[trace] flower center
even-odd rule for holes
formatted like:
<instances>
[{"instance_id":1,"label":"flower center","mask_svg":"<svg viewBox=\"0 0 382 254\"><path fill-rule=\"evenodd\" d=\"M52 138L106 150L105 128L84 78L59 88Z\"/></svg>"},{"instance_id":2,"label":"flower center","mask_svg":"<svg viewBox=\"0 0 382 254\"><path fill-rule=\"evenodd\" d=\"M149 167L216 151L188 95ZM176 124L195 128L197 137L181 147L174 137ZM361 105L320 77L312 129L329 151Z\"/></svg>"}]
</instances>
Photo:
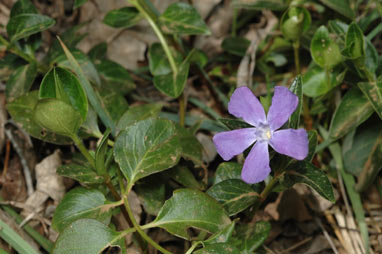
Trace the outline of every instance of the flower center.
<instances>
[{"instance_id":1,"label":"flower center","mask_svg":"<svg viewBox=\"0 0 382 254\"><path fill-rule=\"evenodd\" d=\"M259 124L259 126L257 126L256 131L257 140L260 141L268 141L270 140L272 136L272 132L268 124Z\"/></svg>"}]
</instances>

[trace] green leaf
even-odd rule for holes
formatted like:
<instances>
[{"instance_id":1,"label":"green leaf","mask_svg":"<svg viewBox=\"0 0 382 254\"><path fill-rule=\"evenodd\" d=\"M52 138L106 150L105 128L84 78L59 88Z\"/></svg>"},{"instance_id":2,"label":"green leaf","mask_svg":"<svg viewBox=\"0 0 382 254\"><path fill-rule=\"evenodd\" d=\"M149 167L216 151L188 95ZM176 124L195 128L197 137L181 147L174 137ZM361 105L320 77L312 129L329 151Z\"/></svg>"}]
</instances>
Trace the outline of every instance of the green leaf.
<instances>
[{"instance_id":1,"label":"green leaf","mask_svg":"<svg viewBox=\"0 0 382 254\"><path fill-rule=\"evenodd\" d=\"M343 52L345 56L351 59L357 59L365 56L365 43L363 33L359 26L354 22L349 25L346 35L345 44L346 48Z\"/></svg>"},{"instance_id":2,"label":"green leaf","mask_svg":"<svg viewBox=\"0 0 382 254\"><path fill-rule=\"evenodd\" d=\"M292 6L284 13L282 17L280 22L281 26L281 30L283 34L286 39L294 41L298 41L302 35L304 33L309 29L311 22L311 17L309 11L302 7Z\"/></svg>"},{"instance_id":3,"label":"green leaf","mask_svg":"<svg viewBox=\"0 0 382 254\"><path fill-rule=\"evenodd\" d=\"M10 14L10 16L11 18L21 14L37 14L38 12L36 8L30 0L18 0L12 7Z\"/></svg>"},{"instance_id":4,"label":"green leaf","mask_svg":"<svg viewBox=\"0 0 382 254\"><path fill-rule=\"evenodd\" d=\"M149 224L152 227L160 227L165 229L172 234L185 239L189 239L187 232L188 227L192 227L214 233L222 229L231 222L224 210L215 200L206 194L197 190L185 189L180 189L175 191L172 197L168 200L165 203L155 220Z\"/></svg>"},{"instance_id":5,"label":"green leaf","mask_svg":"<svg viewBox=\"0 0 382 254\"><path fill-rule=\"evenodd\" d=\"M178 125L177 126L180 144L181 150L182 148L181 155L184 159L193 161L194 163L198 165L202 165L203 164L202 159L202 155L203 147L196 137L191 132L191 131L185 128Z\"/></svg>"},{"instance_id":6,"label":"green leaf","mask_svg":"<svg viewBox=\"0 0 382 254\"><path fill-rule=\"evenodd\" d=\"M288 8L288 3L287 5L286 1L280 0L233 0L233 4L236 8L253 9L258 10L267 9L275 11L282 11Z\"/></svg>"},{"instance_id":7,"label":"green leaf","mask_svg":"<svg viewBox=\"0 0 382 254\"><path fill-rule=\"evenodd\" d=\"M104 134L99 144L98 143L97 149L95 155L95 163L97 171L97 173L101 175L105 175L106 173L106 166L105 162L106 158L106 154L108 150L108 140L110 133L110 129L107 129Z\"/></svg>"},{"instance_id":8,"label":"green leaf","mask_svg":"<svg viewBox=\"0 0 382 254\"><path fill-rule=\"evenodd\" d=\"M27 93L32 85L34 81L37 74L37 67L36 63L32 62L32 63L18 67L12 74L9 78L8 82L7 83L5 93L6 91L6 96L8 101L11 101Z\"/></svg>"},{"instance_id":9,"label":"green leaf","mask_svg":"<svg viewBox=\"0 0 382 254\"><path fill-rule=\"evenodd\" d=\"M360 89L370 102L378 116L382 119L382 81L376 81L374 82L361 82L357 83L357 84Z\"/></svg>"},{"instance_id":10,"label":"green leaf","mask_svg":"<svg viewBox=\"0 0 382 254\"><path fill-rule=\"evenodd\" d=\"M331 71L329 73L330 82L328 83L327 77L324 69L319 66L315 64L311 64L308 69L308 70L304 75L302 79L303 83L303 93L310 97L315 97L327 94L329 92L334 88L342 83L343 80L348 69L343 70L340 68L335 68Z\"/></svg>"},{"instance_id":11,"label":"green leaf","mask_svg":"<svg viewBox=\"0 0 382 254\"><path fill-rule=\"evenodd\" d=\"M195 177L191 171L185 166L181 165L178 165L168 171L167 172L167 173L172 179L185 187L192 189L197 189L201 190L203 189L203 185L195 179Z\"/></svg>"},{"instance_id":12,"label":"green leaf","mask_svg":"<svg viewBox=\"0 0 382 254\"><path fill-rule=\"evenodd\" d=\"M350 19L353 19L355 16L354 12L351 7L349 0L319 0L324 4L328 6L328 7L341 14Z\"/></svg>"},{"instance_id":13,"label":"green leaf","mask_svg":"<svg viewBox=\"0 0 382 254\"><path fill-rule=\"evenodd\" d=\"M82 132L91 136L102 136L102 134L100 130L99 130L97 114L91 106L89 104L87 115L85 120L81 126L80 130L80 134Z\"/></svg>"},{"instance_id":14,"label":"green leaf","mask_svg":"<svg viewBox=\"0 0 382 254\"><path fill-rule=\"evenodd\" d=\"M171 4L159 18L160 23L162 24L162 28L164 32L176 34L186 34L190 35L201 34L209 35L210 32L207 26L195 8L189 4L180 2Z\"/></svg>"},{"instance_id":15,"label":"green leaf","mask_svg":"<svg viewBox=\"0 0 382 254\"><path fill-rule=\"evenodd\" d=\"M140 181L135 185L134 189L139 197L142 204L145 210L148 214L156 216L159 212L165 201L165 186L164 181L158 181L157 177L153 178L154 177L149 177L141 181Z\"/></svg>"},{"instance_id":16,"label":"green leaf","mask_svg":"<svg viewBox=\"0 0 382 254\"><path fill-rule=\"evenodd\" d=\"M73 189L67 193L57 207L53 216L52 225L54 229L60 232L69 225L75 221L79 219L84 219L84 218L97 220L105 224L109 224L111 217L111 211L107 208L106 203L106 199L102 192L98 190L94 189L87 189L80 187Z\"/></svg>"},{"instance_id":17,"label":"green leaf","mask_svg":"<svg viewBox=\"0 0 382 254\"><path fill-rule=\"evenodd\" d=\"M225 180L232 179L241 179L241 173L243 165L235 162L224 162L220 164L217 169L215 175L214 183L215 185Z\"/></svg>"},{"instance_id":18,"label":"green leaf","mask_svg":"<svg viewBox=\"0 0 382 254\"><path fill-rule=\"evenodd\" d=\"M101 83L100 79L99 74L93 63L91 61L84 53L77 49L76 49L72 51L72 54L74 58L78 63L82 69L84 73L89 80L95 84L100 85ZM71 62L70 62L65 54L59 54L51 61L57 63L58 66L69 69L76 73L79 76L75 69L74 68Z\"/></svg>"},{"instance_id":19,"label":"green leaf","mask_svg":"<svg viewBox=\"0 0 382 254\"><path fill-rule=\"evenodd\" d=\"M363 93L358 89L354 88L349 90L342 99L335 112L332 119L329 131L329 137L334 140L342 137L349 132L368 119L373 112L373 108L371 104Z\"/></svg>"},{"instance_id":20,"label":"green leaf","mask_svg":"<svg viewBox=\"0 0 382 254\"><path fill-rule=\"evenodd\" d=\"M218 243L225 243L229 241L234 231L235 227L235 221L232 221L231 224L228 225L219 231L214 234L202 243L206 246Z\"/></svg>"},{"instance_id":21,"label":"green leaf","mask_svg":"<svg viewBox=\"0 0 382 254\"><path fill-rule=\"evenodd\" d=\"M85 121L88 109L88 105L87 98L85 92L76 76L69 71L65 69L59 67L55 67L48 72L44 77L41 83L39 93L39 99L54 98L60 100L73 107L81 116Z\"/></svg>"},{"instance_id":22,"label":"green leaf","mask_svg":"<svg viewBox=\"0 0 382 254\"><path fill-rule=\"evenodd\" d=\"M259 199L259 194L254 191L251 186L245 183L241 180L235 179L230 179L218 183L212 186L206 193L215 199L222 204L224 208L230 216L232 216L244 210L253 204Z\"/></svg>"},{"instance_id":23,"label":"green leaf","mask_svg":"<svg viewBox=\"0 0 382 254\"><path fill-rule=\"evenodd\" d=\"M366 127L362 126L358 128L355 136L351 146L344 154L344 165L347 172L359 177L358 178L358 182L355 188L359 191L365 191L369 185L374 181L376 176L379 172L381 168L382 160L382 133L379 124L381 123L378 121L376 122L372 122L368 125Z\"/></svg>"},{"instance_id":24,"label":"green leaf","mask_svg":"<svg viewBox=\"0 0 382 254\"><path fill-rule=\"evenodd\" d=\"M59 236L55 244L52 254L96 254L100 253L104 250L110 246L115 246L116 242L122 237L123 237L122 233L116 232L104 224L96 220L90 219L81 219L74 222L69 226L64 229Z\"/></svg>"},{"instance_id":25,"label":"green leaf","mask_svg":"<svg viewBox=\"0 0 382 254\"><path fill-rule=\"evenodd\" d=\"M251 253L257 249L265 242L269 235L271 228L271 223L264 221L258 221L255 225L249 224L244 224L236 227L236 233L235 238L238 239L236 246L237 246L239 250L245 253Z\"/></svg>"},{"instance_id":26,"label":"green leaf","mask_svg":"<svg viewBox=\"0 0 382 254\"><path fill-rule=\"evenodd\" d=\"M317 131L313 130L309 130L311 131L308 131L309 149L309 151L307 157L304 159L307 161L311 161L313 158L316 150L317 144Z\"/></svg>"},{"instance_id":27,"label":"green leaf","mask_svg":"<svg viewBox=\"0 0 382 254\"><path fill-rule=\"evenodd\" d=\"M180 96L183 91L187 81L189 69L190 66L186 58L186 60L179 66L178 72L175 76L172 72L168 74L164 75L159 75L154 77L154 84L157 89L163 93L171 97L176 98Z\"/></svg>"},{"instance_id":28,"label":"green leaf","mask_svg":"<svg viewBox=\"0 0 382 254\"><path fill-rule=\"evenodd\" d=\"M330 201L334 203L335 199L332 186L325 172L320 169L316 167L311 163L306 161L299 161L288 166L289 170L285 171L290 178L290 179L293 184L298 183L303 183L314 189L318 193L323 197Z\"/></svg>"},{"instance_id":29,"label":"green leaf","mask_svg":"<svg viewBox=\"0 0 382 254\"><path fill-rule=\"evenodd\" d=\"M72 143L71 139L46 130L36 123L33 118L34 113L34 109L38 101L38 90L26 94L18 98L11 102L7 103L7 109L11 116L13 120L17 123L27 132L32 136L41 140L52 143L57 144L68 144Z\"/></svg>"},{"instance_id":30,"label":"green leaf","mask_svg":"<svg viewBox=\"0 0 382 254\"><path fill-rule=\"evenodd\" d=\"M236 247L226 243L215 243L192 253L197 254L238 254L239 252L239 251Z\"/></svg>"},{"instance_id":31,"label":"green leaf","mask_svg":"<svg viewBox=\"0 0 382 254\"><path fill-rule=\"evenodd\" d=\"M163 106L163 104L155 103L151 104L147 104L130 107L122 116L118 122L117 127L117 133L118 133L122 130L126 129L127 127L136 123L139 121L147 119L152 117L154 118L158 116Z\"/></svg>"},{"instance_id":32,"label":"green leaf","mask_svg":"<svg viewBox=\"0 0 382 254\"><path fill-rule=\"evenodd\" d=\"M163 57L165 56L165 52L163 49L162 45L159 43L154 43L150 46L148 54L149 66L151 74L155 76L161 75L165 75L170 74L172 70L169 62L167 57ZM172 50L172 53L175 58L175 62L181 63L182 61L182 57L176 50Z\"/></svg>"},{"instance_id":33,"label":"green leaf","mask_svg":"<svg viewBox=\"0 0 382 254\"><path fill-rule=\"evenodd\" d=\"M74 4L73 9L76 9L80 7L88 1L86 0L75 0Z\"/></svg>"},{"instance_id":34,"label":"green leaf","mask_svg":"<svg viewBox=\"0 0 382 254\"><path fill-rule=\"evenodd\" d=\"M129 91L136 87L129 73L124 67L117 63L116 62L105 59L103 59L100 63L96 65L96 68L103 79L107 82L109 86L114 88L114 90L118 91L118 90L122 92L124 94L128 91Z\"/></svg>"},{"instance_id":35,"label":"green leaf","mask_svg":"<svg viewBox=\"0 0 382 254\"><path fill-rule=\"evenodd\" d=\"M336 42L335 42L330 38L328 29L324 26L322 26L316 30L310 45L310 49L313 60L321 67L325 69L331 69L342 61L342 56L339 47Z\"/></svg>"},{"instance_id":36,"label":"green leaf","mask_svg":"<svg viewBox=\"0 0 382 254\"><path fill-rule=\"evenodd\" d=\"M31 35L45 30L49 28L55 24L55 20L54 20L49 17L43 15L30 13L20 14L15 16L10 19L7 25L6 29L11 42L14 42L23 38L27 37Z\"/></svg>"},{"instance_id":37,"label":"green leaf","mask_svg":"<svg viewBox=\"0 0 382 254\"><path fill-rule=\"evenodd\" d=\"M75 135L84 120L80 114L70 105L58 99L49 98L45 99L39 100L35 108L33 117L34 121L42 127L52 132L56 133L60 135L71 137Z\"/></svg>"},{"instance_id":38,"label":"green leaf","mask_svg":"<svg viewBox=\"0 0 382 254\"><path fill-rule=\"evenodd\" d=\"M66 177L73 179L85 185L98 184L103 183L104 181L103 177L96 174L96 172L92 169L90 165L83 165L72 163L71 164L63 165L58 168L57 169L57 174Z\"/></svg>"},{"instance_id":39,"label":"green leaf","mask_svg":"<svg viewBox=\"0 0 382 254\"><path fill-rule=\"evenodd\" d=\"M289 89L292 92L298 97L298 105L296 109L289 119L289 123L288 124L290 128L296 129L299 127L300 123L300 116L302 112L303 102L303 85L301 75L298 75L294 80L291 85Z\"/></svg>"},{"instance_id":40,"label":"green leaf","mask_svg":"<svg viewBox=\"0 0 382 254\"><path fill-rule=\"evenodd\" d=\"M92 48L90 50L88 53L88 56L92 61L104 59L106 57L107 51L108 46L106 42L102 42L96 45Z\"/></svg>"},{"instance_id":41,"label":"green leaf","mask_svg":"<svg viewBox=\"0 0 382 254\"><path fill-rule=\"evenodd\" d=\"M221 46L222 46L222 49L234 55L236 55L242 57L246 54L247 50L250 45L250 41L248 39L241 37L228 37L224 39Z\"/></svg>"},{"instance_id":42,"label":"green leaf","mask_svg":"<svg viewBox=\"0 0 382 254\"><path fill-rule=\"evenodd\" d=\"M134 125L128 127L119 134L114 147L114 156L122 171L126 178L132 183L143 177L165 170L172 167L178 163L180 155L179 146L179 141L176 129L174 125L171 121L163 119L154 119L150 118L139 122Z\"/></svg>"},{"instance_id":43,"label":"green leaf","mask_svg":"<svg viewBox=\"0 0 382 254\"><path fill-rule=\"evenodd\" d=\"M127 111L129 107L127 101L123 95L119 92L114 90L109 87L104 86L99 92L99 97L102 101L102 105L107 111L113 120L116 122L120 119L123 114Z\"/></svg>"},{"instance_id":44,"label":"green leaf","mask_svg":"<svg viewBox=\"0 0 382 254\"><path fill-rule=\"evenodd\" d=\"M230 130L232 130L244 128L253 128L253 126L241 120L235 119L223 118L217 119L222 123Z\"/></svg>"},{"instance_id":45,"label":"green leaf","mask_svg":"<svg viewBox=\"0 0 382 254\"><path fill-rule=\"evenodd\" d=\"M109 11L105 16L103 21L105 24L115 28L128 28L133 26L137 24L142 18L142 17L139 12L135 7L126 7L122 8Z\"/></svg>"}]
</instances>

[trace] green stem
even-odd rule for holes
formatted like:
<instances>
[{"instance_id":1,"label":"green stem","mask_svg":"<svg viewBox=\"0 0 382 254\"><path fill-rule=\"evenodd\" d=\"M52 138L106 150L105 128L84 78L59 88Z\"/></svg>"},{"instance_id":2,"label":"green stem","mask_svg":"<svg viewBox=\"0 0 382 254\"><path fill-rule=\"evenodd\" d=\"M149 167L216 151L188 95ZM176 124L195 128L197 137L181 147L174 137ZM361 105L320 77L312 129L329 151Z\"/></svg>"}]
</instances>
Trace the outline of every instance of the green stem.
<instances>
[{"instance_id":1,"label":"green stem","mask_svg":"<svg viewBox=\"0 0 382 254\"><path fill-rule=\"evenodd\" d=\"M143 1L130 1L139 11L147 20L157 36L162 46L169 61L174 77L177 75L178 71L177 64L176 66L175 60L172 54L168 44L162 32L157 24L150 15L146 11L147 8L143 8L145 7L141 5L146 3Z\"/></svg>"},{"instance_id":2,"label":"green stem","mask_svg":"<svg viewBox=\"0 0 382 254\"><path fill-rule=\"evenodd\" d=\"M189 248L185 254L191 254L198 245L202 243L199 241L195 242L194 242L190 248Z\"/></svg>"},{"instance_id":3,"label":"green stem","mask_svg":"<svg viewBox=\"0 0 382 254\"><path fill-rule=\"evenodd\" d=\"M301 74L300 65L299 53L300 43L298 39L297 41L293 43L294 53L294 57L296 70L297 74Z\"/></svg>"},{"instance_id":4,"label":"green stem","mask_svg":"<svg viewBox=\"0 0 382 254\"><path fill-rule=\"evenodd\" d=\"M179 122L180 126L184 127L185 122L186 106L186 102L185 97L183 92L178 99L179 101Z\"/></svg>"},{"instance_id":5,"label":"green stem","mask_svg":"<svg viewBox=\"0 0 382 254\"><path fill-rule=\"evenodd\" d=\"M282 174L276 175L275 175L273 179L268 183L262 192L259 197L259 201L254 205L254 210L256 211L260 206L266 199L273 189L273 188L279 180L280 178L285 172L280 173Z\"/></svg>"},{"instance_id":6,"label":"green stem","mask_svg":"<svg viewBox=\"0 0 382 254\"><path fill-rule=\"evenodd\" d=\"M124 195L124 199L123 197L125 207L130 218L132 222L134 227L136 230L141 236L144 239L151 245L158 250L164 254L173 254L159 245L152 239L142 230L140 226L135 219L135 218L131 210L130 206L128 202L127 195ZM127 188L130 189L132 188Z\"/></svg>"},{"instance_id":7,"label":"green stem","mask_svg":"<svg viewBox=\"0 0 382 254\"><path fill-rule=\"evenodd\" d=\"M28 62L35 62L36 60L31 56L25 53L9 42L4 38L0 35L0 43L1 43L6 46L8 50L12 53L17 55L22 58Z\"/></svg>"},{"instance_id":8,"label":"green stem","mask_svg":"<svg viewBox=\"0 0 382 254\"><path fill-rule=\"evenodd\" d=\"M89 152L84 145L82 141L77 135L74 135L71 137L74 142L76 146L85 157L94 169L96 168L95 164L95 160L94 158Z\"/></svg>"}]
</instances>

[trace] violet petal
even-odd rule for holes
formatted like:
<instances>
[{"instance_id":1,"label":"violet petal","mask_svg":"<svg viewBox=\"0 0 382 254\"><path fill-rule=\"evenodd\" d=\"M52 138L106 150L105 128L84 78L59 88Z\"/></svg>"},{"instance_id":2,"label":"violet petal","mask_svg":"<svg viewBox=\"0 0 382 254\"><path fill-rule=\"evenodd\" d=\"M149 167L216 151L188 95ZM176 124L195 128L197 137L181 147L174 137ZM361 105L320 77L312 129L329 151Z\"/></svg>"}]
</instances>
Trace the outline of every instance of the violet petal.
<instances>
[{"instance_id":1,"label":"violet petal","mask_svg":"<svg viewBox=\"0 0 382 254\"><path fill-rule=\"evenodd\" d=\"M274 95L272 99L272 103L269 110L267 118L268 123L271 129L272 130L276 130L280 128L289 118L296 108L298 104L298 98L295 94L291 93L287 87L276 86L275 89Z\"/></svg>"},{"instance_id":2,"label":"violet petal","mask_svg":"<svg viewBox=\"0 0 382 254\"><path fill-rule=\"evenodd\" d=\"M229 131L219 133L213 136L213 141L218 153L226 161L231 159L232 157L241 153L252 144L256 141L256 135L255 128L243 128L245 129L240 129Z\"/></svg>"},{"instance_id":3,"label":"violet petal","mask_svg":"<svg viewBox=\"0 0 382 254\"><path fill-rule=\"evenodd\" d=\"M309 144L308 137L307 133L305 129L287 129L283 130L279 130L274 132L270 141L270 144L275 151L281 154L286 155L298 160L302 160L306 158L309 150Z\"/></svg>"},{"instance_id":4,"label":"violet petal","mask_svg":"<svg viewBox=\"0 0 382 254\"><path fill-rule=\"evenodd\" d=\"M244 121L254 126L258 126L259 123L266 123L266 118L264 110L260 102L248 87L240 87L235 90L231 97L228 105L228 109L229 113L239 118L243 118Z\"/></svg>"},{"instance_id":5,"label":"violet petal","mask_svg":"<svg viewBox=\"0 0 382 254\"><path fill-rule=\"evenodd\" d=\"M242 180L247 183L252 184L260 182L266 179L269 174L271 170L269 164L268 142L261 142L257 141L251 150L244 163L241 175Z\"/></svg>"}]
</instances>

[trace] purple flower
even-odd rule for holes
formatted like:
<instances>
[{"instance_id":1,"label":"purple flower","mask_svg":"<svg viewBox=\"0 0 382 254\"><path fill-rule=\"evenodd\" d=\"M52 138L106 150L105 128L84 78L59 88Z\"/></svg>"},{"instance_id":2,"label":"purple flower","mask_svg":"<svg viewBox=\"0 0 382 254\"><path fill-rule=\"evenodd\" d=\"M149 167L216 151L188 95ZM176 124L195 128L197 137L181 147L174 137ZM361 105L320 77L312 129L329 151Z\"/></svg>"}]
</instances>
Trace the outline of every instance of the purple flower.
<instances>
[{"instance_id":1,"label":"purple flower","mask_svg":"<svg viewBox=\"0 0 382 254\"><path fill-rule=\"evenodd\" d=\"M232 95L228 107L229 113L237 117L242 119L254 127L233 130L216 134L213 138L217 151L224 160L230 160L232 157L241 153L256 141L244 163L241 175L243 181L253 184L263 181L270 173L268 146L269 145L277 152L291 157L298 160L303 160L308 155L308 141L307 132L303 129L293 129L277 130L287 121L298 105L298 97L286 88L280 86L276 86L270 109L267 116L260 102L254 95L249 88L245 87L237 88Z\"/></svg>"}]
</instances>

